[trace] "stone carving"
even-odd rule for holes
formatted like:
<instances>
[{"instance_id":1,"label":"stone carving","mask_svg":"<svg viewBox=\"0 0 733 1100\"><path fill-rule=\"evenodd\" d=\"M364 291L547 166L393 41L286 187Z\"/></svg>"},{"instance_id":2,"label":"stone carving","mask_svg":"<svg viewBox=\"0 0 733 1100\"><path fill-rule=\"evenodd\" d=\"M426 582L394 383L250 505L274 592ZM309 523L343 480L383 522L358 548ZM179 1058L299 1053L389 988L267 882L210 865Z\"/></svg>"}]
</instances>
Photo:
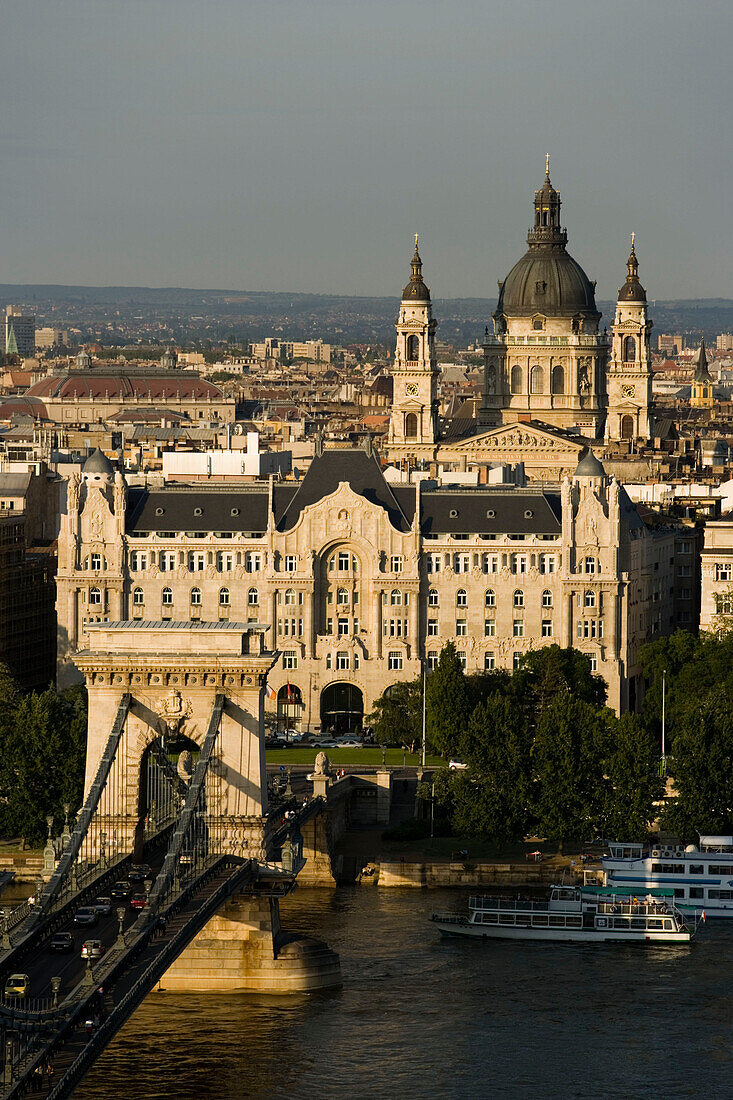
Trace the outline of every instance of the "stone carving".
<instances>
[{"instance_id":1,"label":"stone carving","mask_svg":"<svg viewBox=\"0 0 733 1100\"><path fill-rule=\"evenodd\" d=\"M327 776L331 774L330 769L330 762L328 756L323 751L319 751L315 759L314 775L318 775Z\"/></svg>"},{"instance_id":2,"label":"stone carving","mask_svg":"<svg viewBox=\"0 0 733 1100\"><path fill-rule=\"evenodd\" d=\"M486 383L485 388L487 394L492 395L496 393L496 369L493 363L486 368Z\"/></svg>"},{"instance_id":3,"label":"stone carving","mask_svg":"<svg viewBox=\"0 0 733 1100\"><path fill-rule=\"evenodd\" d=\"M193 774L194 766L192 753L188 750L183 750L180 755L177 766L178 777L187 784L189 784Z\"/></svg>"},{"instance_id":4,"label":"stone carving","mask_svg":"<svg viewBox=\"0 0 733 1100\"><path fill-rule=\"evenodd\" d=\"M119 470L115 473L114 486L114 513L119 516L123 516L125 511L125 504L126 488L124 480Z\"/></svg>"},{"instance_id":5,"label":"stone carving","mask_svg":"<svg viewBox=\"0 0 733 1100\"><path fill-rule=\"evenodd\" d=\"M100 511L95 509L90 518L90 535L92 540L98 541L102 539L103 533L103 518Z\"/></svg>"},{"instance_id":6,"label":"stone carving","mask_svg":"<svg viewBox=\"0 0 733 1100\"><path fill-rule=\"evenodd\" d=\"M79 499L79 491L81 479L79 473L73 473L68 480L67 497L67 507L69 512L78 511Z\"/></svg>"},{"instance_id":7,"label":"stone carving","mask_svg":"<svg viewBox=\"0 0 733 1100\"><path fill-rule=\"evenodd\" d=\"M166 698L159 703L158 716L170 734L175 734L180 732L185 721L192 713L192 705L190 700L184 700L177 689L172 689Z\"/></svg>"}]
</instances>

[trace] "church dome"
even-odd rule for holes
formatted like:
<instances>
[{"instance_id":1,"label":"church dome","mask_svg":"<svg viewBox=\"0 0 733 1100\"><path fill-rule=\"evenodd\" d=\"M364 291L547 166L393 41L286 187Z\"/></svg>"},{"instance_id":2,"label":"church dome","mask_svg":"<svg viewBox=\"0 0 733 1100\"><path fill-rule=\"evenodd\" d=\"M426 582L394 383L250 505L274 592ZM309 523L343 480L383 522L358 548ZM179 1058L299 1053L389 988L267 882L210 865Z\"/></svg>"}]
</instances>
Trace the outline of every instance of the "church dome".
<instances>
[{"instance_id":1,"label":"church dome","mask_svg":"<svg viewBox=\"0 0 733 1100\"><path fill-rule=\"evenodd\" d=\"M575 477L605 477L605 468L589 447L586 447L580 456L579 461L574 474Z\"/></svg>"},{"instance_id":2,"label":"church dome","mask_svg":"<svg viewBox=\"0 0 733 1100\"><path fill-rule=\"evenodd\" d=\"M113 467L109 460L99 448L96 448L86 460L82 468L82 473L90 475L101 475L110 476L113 472Z\"/></svg>"},{"instance_id":3,"label":"church dome","mask_svg":"<svg viewBox=\"0 0 733 1100\"><path fill-rule=\"evenodd\" d=\"M566 250L567 232L560 225L561 194L550 183L548 158L545 181L534 197L534 224L528 234L528 251L514 266L500 286L496 315L517 316L529 316L538 313L548 316L571 317L576 314L591 314L599 318L595 302L595 284L590 281L581 267Z\"/></svg>"},{"instance_id":4,"label":"church dome","mask_svg":"<svg viewBox=\"0 0 733 1100\"><path fill-rule=\"evenodd\" d=\"M402 296L402 301L430 301L430 294L429 289L423 281L422 272L422 261L418 251L418 237L416 233L415 238L415 248L413 257L411 263L411 275L410 280L404 288Z\"/></svg>"}]
</instances>

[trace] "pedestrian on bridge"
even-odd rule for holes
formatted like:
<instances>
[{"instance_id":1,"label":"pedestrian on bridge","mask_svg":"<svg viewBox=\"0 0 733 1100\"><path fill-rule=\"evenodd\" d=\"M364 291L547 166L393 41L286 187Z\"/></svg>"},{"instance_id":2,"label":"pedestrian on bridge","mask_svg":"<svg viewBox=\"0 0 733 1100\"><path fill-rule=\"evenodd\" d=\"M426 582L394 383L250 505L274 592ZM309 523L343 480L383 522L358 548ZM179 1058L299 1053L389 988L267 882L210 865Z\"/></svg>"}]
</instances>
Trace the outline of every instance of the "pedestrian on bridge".
<instances>
[{"instance_id":1,"label":"pedestrian on bridge","mask_svg":"<svg viewBox=\"0 0 733 1100\"><path fill-rule=\"evenodd\" d=\"M33 1076L33 1092L43 1092L44 1076L44 1070L43 1065L39 1064L34 1071Z\"/></svg>"},{"instance_id":2,"label":"pedestrian on bridge","mask_svg":"<svg viewBox=\"0 0 733 1100\"><path fill-rule=\"evenodd\" d=\"M46 1079L46 1087L47 1091L51 1090L53 1086L54 1072L55 1074L53 1063L50 1058L46 1065L45 1073Z\"/></svg>"}]
</instances>

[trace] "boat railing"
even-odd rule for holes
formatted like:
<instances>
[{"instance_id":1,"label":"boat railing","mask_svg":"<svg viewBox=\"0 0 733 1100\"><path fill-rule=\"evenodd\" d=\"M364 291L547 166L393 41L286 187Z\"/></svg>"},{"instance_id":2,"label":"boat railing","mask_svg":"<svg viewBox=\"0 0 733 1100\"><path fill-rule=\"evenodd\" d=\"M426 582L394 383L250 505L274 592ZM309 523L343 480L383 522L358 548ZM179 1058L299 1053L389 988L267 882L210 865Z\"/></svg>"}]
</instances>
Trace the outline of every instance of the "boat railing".
<instances>
[{"instance_id":1,"label":"boat railing","mask_svg":"<svg viewBox=\"0 0 733 1100\"><path fill-rule=\"evenodd\" d=\"M650 902L638 900L620 901L604 900L598 902L598 913L606 915L669 915L673 912L674 906L667 902Z\"/></svg>"},{"instance_id":2,"label":"boat railing","mask_svg":"<svg viewBox=\"0 0 733 1100\"><path fill-rule=\"evenodd\" d=\"M537 910L548 911L548 900L536 900L503 896L499 897L485 896L470 896L469 901L469 909L476 910L498 910L496 909L527 911Z\"/></svg>"}]
</instances>

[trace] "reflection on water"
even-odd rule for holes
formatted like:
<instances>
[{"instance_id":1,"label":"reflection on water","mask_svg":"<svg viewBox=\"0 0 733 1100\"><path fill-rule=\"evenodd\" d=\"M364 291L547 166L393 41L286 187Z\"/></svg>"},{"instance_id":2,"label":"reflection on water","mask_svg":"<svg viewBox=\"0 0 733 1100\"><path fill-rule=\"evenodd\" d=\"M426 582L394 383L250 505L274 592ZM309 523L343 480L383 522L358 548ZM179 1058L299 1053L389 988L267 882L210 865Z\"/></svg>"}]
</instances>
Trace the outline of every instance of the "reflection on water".
<instances>
[{"instance_id":1,"label":"reflection on water","mask_svg":"<svg viewBox=\"0 0 733 1100\"><path fill-rule=\"evenodd\" d=\"M573 1097L712 1097L733 1096L733 995L730 988L733 921L704 924L696 943L671 947L557 945L443 940L426 921L432 909L463 909L466 895L453 891L386 890L364 887L298 892L281 906L285 926L322 937L341 954L344 989L321 995L282 998L242 995L151 994L75 1094L78 1100L211 1098L302 1097L546 1097L558 1100Z\"/></svg>"}]
</instances>

